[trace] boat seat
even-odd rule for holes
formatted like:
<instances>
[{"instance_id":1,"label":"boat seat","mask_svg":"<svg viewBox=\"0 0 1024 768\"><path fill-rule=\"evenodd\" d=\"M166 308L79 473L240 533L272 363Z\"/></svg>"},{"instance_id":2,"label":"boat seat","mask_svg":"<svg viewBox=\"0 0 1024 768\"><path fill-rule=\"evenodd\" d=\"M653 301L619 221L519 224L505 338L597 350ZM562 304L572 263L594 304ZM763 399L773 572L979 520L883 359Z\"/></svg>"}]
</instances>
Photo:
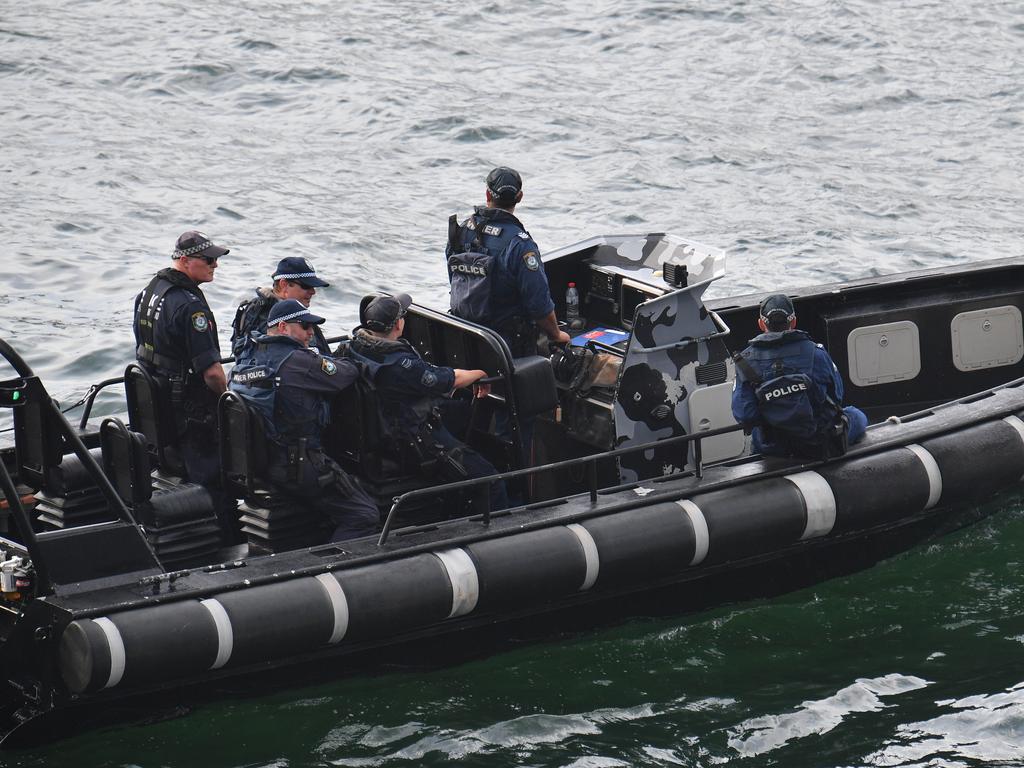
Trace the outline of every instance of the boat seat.
<instances>
[{"instance_id":1,"label":"boat seat","mask_svg":"<svg viewBox=\"0 0 1024 768\"><path fill-rule=\"evenodd\" d=\"M154 484L151 472L151 463L148 442L143 434L129 430L118 418L107 418L102 423L100 429L103 468L118 494L133 513L162 564L169 570L213 561L219 546L220 532L212 498L208 490L194 483Z\"/></svg>"},{"instance_id":2,"label":"boat seat","mask_svg":"<svg viewBox=\"0 0 1024 768\"><path fill-rule=\"evenodd\" d=\"M144 435L153 464L165 475L185 477L185 469L179 445L178 434L169 393L160 381L139 364L131 363L125 370L124 379L130 431Z\"/></svg>"},{"instance_id":3,"label":"boat seat","mask_svg":"<svg viewBox=\"0 0 1024 768\"><path fill-rule=\"evenodd\" d=\"M226 391L218 402L218 418L221 440L222 486L226 495L243 500L240 506L242 528L251 552L274 553L322 543L327 537L327 522L322 516L277 490L267 477L269 458L267 448L268 439L261 415L252 409L238 393Z\"/></svg>"}]
</instances>

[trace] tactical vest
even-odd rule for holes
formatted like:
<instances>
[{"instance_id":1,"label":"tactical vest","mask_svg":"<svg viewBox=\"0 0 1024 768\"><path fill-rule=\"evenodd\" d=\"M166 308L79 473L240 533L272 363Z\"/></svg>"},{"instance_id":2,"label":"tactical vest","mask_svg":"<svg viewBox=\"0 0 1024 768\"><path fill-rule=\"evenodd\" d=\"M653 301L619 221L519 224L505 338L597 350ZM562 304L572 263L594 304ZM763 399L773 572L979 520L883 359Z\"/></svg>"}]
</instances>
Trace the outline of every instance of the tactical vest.
<instances>
[{"instance_id":1,"label":"tactical vest","mask_svg":"<svg viewBox=\"0 0 1024 768\"><path fill-rule=\"evenodd\" d=\"M780 441L790 446L813 445L831 434L841 415L841 409L811 377L816 349L815 343L802 331L787 331L782 344L769 346L753 344L743 353L741 360L747 363L738 365L741 377L754 385L760 414L766 425L766 437L771 441Z\"/></svg>"},{"instance_id":2,"label":"tactical vest","mask_svg":"<svg viewBox=\"0 0 1024 768\"><path fill-rule=\"evenodd\" d=\"M202 292L194 282L183 273L172 268L165 268L158 272L143 291L139 301L135 324L139 342L136 351L137 358L156 367L167 377L180 377L188 384L195 383L196 372L191 371L189 362L165 355L157 346L155 335L156 320L161 311L164 298L169 291L175 288L183 289L200 301L203 308L211 319L212 332L216 335L216 325L211 311Z\"/></svg>"},{"instance_id":3,"label":"tactical vest","mask_svg":"<svg viewBox=\"0 0 1024 768\"><path fill-rule=\"evenodd\" d=\"M277 408L280 385L279 370L292 354L301 350L302 346L288 337L259 335L236 363L229 376L229 388L244 398L248 404L257 410L263 419L267 436L282 446L289 446L304 438L312 438L318 444L320 432L329 423L329 403L322 397L315 410L303 412L291 412L285 408Z\"/></svg>"},{"instance_id":4,"label":"tactical vest","mask_svg":"<svg viewBox=\"0 0 1024 768\"><path fill-rule=\"evenodd\" d=\"M451 287L451 312L459 317L480 324L490 326L494 320L494 286L499 271L504 269L505 256L518 234L525 231L520 222L511 214L492 216L485 214L492 209L477 208L475 213L460 226L454 213L449 220L448 255L448 268Z\"/></svg>"},{"instance_id":5,"label":"tactical vest","mask_svg":"<svg viewBox=\"0 0 1024 768\"><path fill-rule=\"evenodd\" d=\"M260 328L261 321L265 319L271 307L278 300L273 296L266 296L258 288L255 296L241 303L237 308L232 323L232 334L231 339L232 353L236 358L242 355L246 347L254 342L254 332L261 334L266 333L266 328Z\"/></svg>"},{"instance_id":6,"label":"tactical vest","mask_svg":"<svg viewBox=\"0 0 1024 768\"><path fill-rule=\"evenodd\" d=\"M413 399L404 397L400 399L381 398L382 391L377 385L378 376L383 369L400 364L402 360L408 358L410 352L419 357L415 350L409 345L396 342L401 348L388 351L381 354L368 354L367 344L361 342L357 336L347 347L348 353L352 359L365 365L367 376L374 385L379 400L383 399L381 425L385 437L396 440L413 439L424 436L423 433L433 415L434 396L428 395Z\"/></svg>"}]
</instances>

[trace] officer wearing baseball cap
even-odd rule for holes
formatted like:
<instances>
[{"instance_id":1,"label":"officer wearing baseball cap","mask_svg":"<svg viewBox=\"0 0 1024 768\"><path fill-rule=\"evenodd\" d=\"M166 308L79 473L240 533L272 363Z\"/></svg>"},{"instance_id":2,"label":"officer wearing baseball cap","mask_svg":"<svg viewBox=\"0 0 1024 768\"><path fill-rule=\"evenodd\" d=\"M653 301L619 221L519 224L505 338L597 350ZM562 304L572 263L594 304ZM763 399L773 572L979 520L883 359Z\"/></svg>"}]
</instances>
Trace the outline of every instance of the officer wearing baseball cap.
<instances>
[{"instance_id":1,"label":"officer wearing baseball cap","mask_svg":"<svg viewBox=\"0 0 1024 768\"><path fill-rule=\"evenodd\" d=\"M460 224L454 214L449 221L449 236L446 252L451 290L451 309L454 314L493 329L506 340L514 358L535 354L538 330L555 343L569 343L569 335L559 329L539 248L514 213L515 207L523 199L522 178L516 170L501 166L493 169L486 178L486 206L476 206L473 214Z\"/></svg>"},{"instance_id":2,"label":"officer wearing baseball cap","mask_svg":"<svg viewBox=\"0 0 1024 768\"><path fill-rule=\"evenodd\" d=\"M496 474L496 469L483 456L454 437L443 421L450 413L448 396L455 389L472 386L477 397L485 397L489 391L489 385L476 385L487 373L480 369L458 369L433 365L424 360L408 340L403 337L406 314L412 302L408 294L400 293L393 296L372 295L364 297L360 304L360 325L354 330L348 347L349 355L366 366L376 390L386 442L395 448L395 459L407 466L407 471L418 469L433 478L451 482ZM489 484L491 509L503 509L509 505L503 480Z\"/></svg>"},{"instance_id":3,"label":"officer wearing baseball cap","mask_svg":"<svg viewBox=\"0 0 1024 768\"><path fill-rule=\"evenodd\" d=\"M771 294L760 303L758 323L762 333L751 341L748 347L734 357L737 373L732 400L732 410L735 420L753 433L753 451L771 455L829 458L842 455L849 445L862 440L868 423L865 414L853 406L842 407L844 391L842 378L827 351L820 345L814 343L806 332L796 329L796 313L792 301L784 294Z\"/></svg>"},{"instance_id":4,"label":"officer wearing baseball cap","mask_svg":"<svg viewBox=\"0 0 1024 768\"><path fill-rule=\"evenodd\" d=\"M178 426L181 455L187 480L214 490L217 509L223 506L216 491L219 486L219 457L215 406L218 397L226 388L215 318L199 285L213 281L219 258L229 253L229 249L214 244L206 234L192 230L180 234L171 255L172 265L158 272L134 301L134 330L137 360L171 395L171 408ZM236 519L221 512L221 526L226 542L240 540Z\"/></svg>"},{"instance_id":5,"label":"officer wearing baseball cap","mask_svg":"<svg viewBox=\"0 0 1024 768\"><path fill-rule=\"evenodd\" d=\"M361 375L360 367L350 360L320 355L309 348L314 332L325 321L296 299L283 299L275 303L268 312L268 333L254 337L254 343L246 346L231 373L230 387L262 415L268 440L269 478L280 492L299 499L323 514L333 527L332 542L373 534L379 522L379 513L375 504L351 477L323 451L322 433L329 421L331 400Z\"/></svg>"},{"instance_id":6,"label":"officer wearing baseball cap","mask_svg":"<svg viewBox=\"0 0 1024 768\"><path fill-rule=\"evenodd\" d=\"M272 275L272 285L268 287L257 287L252 295L243 300L237 308L232 324L232 354L237 358L245 346L251 343L255 334L264 334L267 330L269 312L277 302L286 299L295 299L308 307L318 288L329 287L329 283L319 277L313 267L303 257L287 257L280 260ZM316 326L310 347L323 354L330 354L329 346L321 329Z\"/></svg>"}]
</instances>

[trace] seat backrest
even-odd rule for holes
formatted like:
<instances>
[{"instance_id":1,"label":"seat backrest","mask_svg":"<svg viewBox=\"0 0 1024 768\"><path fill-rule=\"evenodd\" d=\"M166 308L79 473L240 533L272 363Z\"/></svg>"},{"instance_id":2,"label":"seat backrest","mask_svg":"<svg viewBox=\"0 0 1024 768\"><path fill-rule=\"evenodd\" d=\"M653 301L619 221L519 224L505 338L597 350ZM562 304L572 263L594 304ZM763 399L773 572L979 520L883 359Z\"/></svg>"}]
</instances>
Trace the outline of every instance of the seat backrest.
<instances>
[{"instance_id":1,"label":"seat backrest","mask_svg":"<svg viewBox=\"0 0 1024 768\"><path fill-rule=\"evenodd\" d=\"M268 465L267 438L261 416L245 402L243 397L229 390L222 395L218 402L218 413L223 489L228 495L243 499L253 493L256 487L265 477Z\"/></svg>"},{"instance_id":2,"label":"seat backrest","mask_svg":"<svg viewBox=\"0 0 1024 768\"><path fill-rule=\"evenodd\" d=\"M133 363L126 368L124 377L130 429L145 436L153 460L160 469L168 474L184 476L185 471L179 445L176 423L169 392L159 381L140 365Z\"/></svg>"},{"instance_id":3,"label":"seat backrest","mask_svg":"<svg viewBox=\"0 0 1024 768\"><path fill-rule=\"evenodd\" d=\"M100 429L100 434L103 468L118 494L127 505L134 508L152 497L152 486L150 457L146 439L141 433L130 431L119 419L111 417L103 420Z\"/></svg>"},{"instance_id":4,"label":"seat backrest","mask_svg":"<svg viewBox=\"0 0 1024 768\"><path fill-rule=\"evenodd\" d=\"M50 396L40 387L38 394L26 398L25 404L13 410L18 477L19 481L36 488L46 488L49 483L49 475L62 461L65 446L58 423L51 417L49 408L42 398Z\"/></svg>"}]
</instances>

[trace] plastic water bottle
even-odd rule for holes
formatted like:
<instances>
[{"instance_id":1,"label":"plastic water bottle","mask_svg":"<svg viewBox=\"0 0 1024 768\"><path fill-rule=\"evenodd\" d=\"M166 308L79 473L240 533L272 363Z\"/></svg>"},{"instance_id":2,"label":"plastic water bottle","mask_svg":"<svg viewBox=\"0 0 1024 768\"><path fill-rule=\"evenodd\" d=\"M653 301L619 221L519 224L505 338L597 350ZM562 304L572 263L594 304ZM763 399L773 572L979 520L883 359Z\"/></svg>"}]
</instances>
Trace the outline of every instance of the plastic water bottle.
<instances>
[{"instance_id":1,"label":"plastic water bottle","mask_svg":"<svg viewBox=\"0 0 1024 768\"><path fill-rule=\"evenodd\" d=\"M574 282L569 282L566 294L566 322L572 328L576 329L582 327L582 323L580 315L580 302L579 293Z\"/></svg>"}]
</instances>

